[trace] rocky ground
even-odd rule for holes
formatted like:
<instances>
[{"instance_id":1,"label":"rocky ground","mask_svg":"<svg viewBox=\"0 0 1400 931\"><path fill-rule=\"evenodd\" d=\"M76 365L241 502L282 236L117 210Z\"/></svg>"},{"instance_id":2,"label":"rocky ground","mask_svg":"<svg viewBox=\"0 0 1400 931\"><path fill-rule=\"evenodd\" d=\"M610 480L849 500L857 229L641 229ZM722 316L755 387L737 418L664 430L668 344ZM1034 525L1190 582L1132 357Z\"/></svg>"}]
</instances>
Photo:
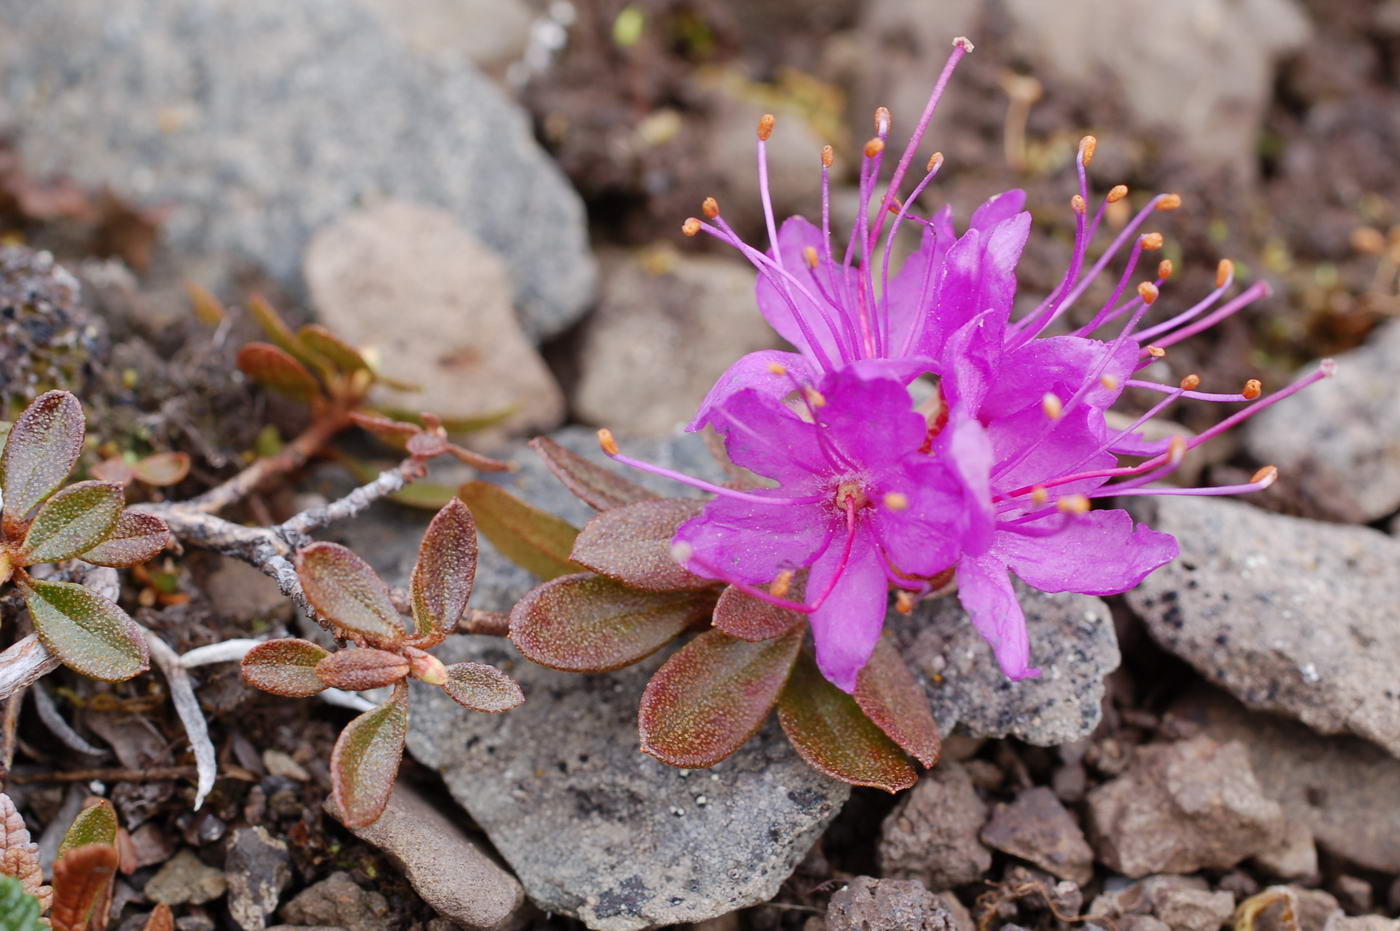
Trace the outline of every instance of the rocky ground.
<instances>
[{"instance_id":1,"label":"rocky ground","mask_svg":"<svg viewBox=\"0 0 1400 931\"><path fill-rule=\"evenodd\" d=\"M1231 483L1272 462L1283 478L1250 501L1164 497L1138 513L1181 541L1182 557L1121 598L1023 593L1041 679L1007 683L953 601L939 600L888 622L946 733L943 761L899 798L836 783L807 769L772 727L713 770L676 771L636 752L635 707L648 668L584 678L530 666L499 639L457 636L441 652L509 668L529 700L506 716L470 714L429 689L418 695L400 787L380 823L352 834L324 811L330 747L350 710L251 692L231 665L200 667L196 684L219 755L220 781L197 814L190 779L104 779L85 772L189 766L188 744L155 676L110 689L57 672L10 709L18 750L4 783L51 862L63 829L89 793L108 795L132 836L136 869L118 880L110 927L137 930L157 902L173 905L179 929L635 929L678 922L711 931L1047 928L1400 929L1400 493L1400 5L1393 0L1238 0L1049 4L1025 0L632 0L308 0L300 4L222 0L0 1L0 237L51 251L58 261L11 250L0 261L0 297L43 309L0 325L0 394L10 407L44 383L80 391L99 443L190 451L195 467L171 496L194 495L303 422L302 412L245 384L230 359L256 329L243 313L214 326L192 315L184 285L193 280L236 306L258 290L299 321L318 319L424 390L381 402L493 423L469 441L521 466L497 481L575 524L588 517L522 443L539 432L595 457L591 428L606 424L644 457L719 478L702 441L678 432L707 386L739 354L777 344L753 307L751 271L733 255L679 235L680 221L713 193L736 229L762 241L752 149L755 116L777 113L771 173L779 214L816 209L819 146L831 141L845 165L880 103L907 129L954 34L978 42L933 126L947 165L928 197L966 212L996 189L1025 186L1037 221L1020 279L1029 300L1054 286L1070 247L1070 152L1086 130L1099 136L1095 184L1182 192L1187 205L1162 221L1177 275L1163 302L1207 292L1222 254L1276 295L1172 352L1172 372L1231 386L1256 375L1275 387L1313 359L1336 354L1340 374L1266 413L1192 465L1206 482ZM289 605L255 569L192 551L130 574L124 603L180 651L226 639L300 630ZM384 504L330 532L402 585L428 512ZM240 517L264 523L349 486L346 463L374 452L356 445L251 499ZM506 610L533 581L484 543L473 607ZM853 179L843 175L833 200L847 214ZM1182 406L1192 430L1219 413Z\"/></svg>"}]
</instances>

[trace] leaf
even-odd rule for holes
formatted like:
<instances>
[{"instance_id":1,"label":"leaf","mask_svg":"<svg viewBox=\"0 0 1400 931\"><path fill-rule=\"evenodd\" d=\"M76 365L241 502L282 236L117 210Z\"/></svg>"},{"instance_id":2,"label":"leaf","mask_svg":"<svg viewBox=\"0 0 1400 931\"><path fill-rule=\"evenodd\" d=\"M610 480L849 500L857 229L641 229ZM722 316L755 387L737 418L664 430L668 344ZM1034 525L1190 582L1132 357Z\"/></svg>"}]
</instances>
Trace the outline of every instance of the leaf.
<instances>
[{"instance_id":1,"label":"leaf","mask_svg":"<svg viewBox=\"0 0 1400 931\"><path fill-rule=\"evenodd\" d=\"M191 464L190 456L183 452L167 452L156 453L139 460L131 466L135 478L148 485L159 487L164 487L177 484L188 475Z\"/></svg>"},{"instance_id":2,"label":"leaf","mask_svg":"<svg viewBox=\"0 0 1400 931\"><path fill-rule=\"evenodd\" d=\"M199 321L207 326L216 327L226 318L226 311L221 301L210 291L198 283L188 282L185 287L186 293L191 303L192 310Z\"/></svg>"},{"instance_id":3,"label":"leaf","mask_svg":"<svg viewBox=\"0 0 1400 931\"><path fill-rule=\"evenodd\" d=\"M714 610L713 626L738 639L758 642L781 636L806 622L806 614L786 609L754 597L733 586L728 586L721 594ZM786 597L796 602L802 601L802 583L796 582Z\"/></svg>"},{"instance_id":4,"label":"leaf","mask_svg":"<svg viewBox=\"0 0 1400 931\"><path fill-rule=\"evenodd\" d=\"M317 694L326 687L316 673L316 667L330 653L318 645L307 640L287 638L268 641L252 648L241 661L241 673L247 683L263 691L286 697L309 697Z\"/></svg>"},{"instance_id":5,"label":"leaf","mask_svg":"<svg viewBox=\"0 0 1400 931\"><path fill-rule=\"evenodd\" d=\"M45 931L45 925L41 924L39 918L41 909L39 901L27 891L19 881L10 876L0 875L0 931Z\"/></svg>"},{"instance_id":6,"label":"leaf","mask_svg":"<svg viewBox=\"0 0 1400 931\"><path fill-rule=\"evenodd\" d=\"M530 660L551 668L577 672L603 672L627 666L655 652L693 624L709 616L714 600L708 592L641 592L589 573L556 578L535 588L512 608L510 636L517 648Z\"/></svg>"},{"instance_id":7,"label":"leaf","mask_svg":"<svg viewBox=\"0 0 1400 931\"><path fill-rule=\"evenodd\" d=\"M459 487L458 496L469 506L478 529L504 556L542 579L548 580L559 576L578 572L582 568L572 561L569 555L579 531L566 522L526 504L499 486L481 481L470 481Z\"/></svg>"},{"instance_id":8,"label":"leaf","mask_svg":"<svg viewBox=\"0 0 1400 931\"><path fill-rule=\"evenodd\" d=\"M888 638L882 637L877 643L870 659L859 674L853 697L866 716L903 750L914 757L926 768L934 767L940 755L942 741L927 697Z\"/></svg>"},{"instance_id":9,"label":"leaf","mask_svg":"<svg viewBox=\"0 0 1400 931\"><path fill-rule=\"evenodd\" d=\"M152 912L142 931L175 931L174 919L170 906L160 902Z\"/></svg>"},{"instance_id":10,"label":"leaf","mask_svg":"<svg viewBox=\"0 0 1400 931\"><path fill-rule=\"evenodd\" d=\"M549 469L569 491L593 508L602 511L659 497L635 482L611 470L585 459L547 436L532 439L529 444L541 457Z\"/></svg>"},{"instance_id":11,"label":"leaf","mask_svg":"<svg viewBox=\"0 0 1400 931\"><path fill-rule=\"evenodd\" d=\"M519 410L518 405L512 404L481 415L451 418L439 418L442 427L451 435L470 433L497 426L507 420ZM424 418L420 413L398 408L386 408L380 412L394 419L424 425ZM416 391L421 390L418 386L392 382L381 376L378 380L387 386L399 390Z\"/></svg>"},{"instance_id":12,"label":"leaf","mask_svg":"<svg viewBox=\"0 0 1400 931\"><path fill-rule=\"evenodd\" d=\"M0 792L0 874L13 878L21 884L23 891L34 897L46 910L51 900L52 890L44 884L37 843L33 843L23 820L8 795ZM5 914L0 909L0 918Z\"/></svg>"},{"instance_id":13,"label":"leaf","mask_svg":"<svg viewBox=\"0 0 1400 931\"><path fill-rule=\"evenodd\" d=\"M410 666L409 661L399 654L371 648L349 648L337 651L326 656L315 667L315 675L328 686L353 691L383 687L395 683L409 674Z\"/></svg>"},{"instance_id":14,"label":"leaf","mask_svg":"<svg viewBox=\"0 0 1400 931\"><path fill-rule=\"evenodd\" d=\"M456 499L457 491L454 487L440 483L416 481L389 496L391 500L404 506L424 510L438 510L452 500Z\"/></svg>"},{"instance_id":15,"label":"leaf","mask_svg":"<svg viewBox=\"0 0 1400 931\"><path fill-rule=\"evenodd\" d=\"M40 508L25 536L19 555L24 564L58 561L76 556L94 547L105 539L116 524L124 506L124 494L121 484L93 481L85 481L68 486L49 498Z\"/></svg>"},{"instance_id":16,"label":"leaf","mask_svg":"<svg viewBox=\"0 0 1400 931\"><path fill-rule=\"evenodd\" d=\"M457 703L472 710L489 713L504 712L524 702L524 696L518 684L512 677L494 666L472 662L463 662L447 666L448 681L441 688Z\"/></svg>"},{"instance_id":17,"label":"leaf","mask_svg":"<svg viewBox=\"0 0 1400 931\"><path fill-rule=\"evenodd\" d=\"M457 498L439 511L430 523L421 544L411 579L412 611L416 629L414 645L427 650L439 644L454 630L466 607L472 589L477 561L477 538L471 511Z\"/></svg>"},{"instance_id":18,"label":"leaf","mask_svg":"<svg viewBox=\"0 0 1400 931\"><path fill-rule=\"evenodd\" d=\"M324 366L326 362L310 349L290 328L282 317L262 295L253 295L248 302L249 311L270 341L276 346L306 366L317 368Z\"/></svg>"},{"instance_id":19,"label":"leaf","mask_svg":"<svg viewBox=\"0 0 1400 931\"><path fill-rule=\"evenodd\" d=\"M117 843L118 827L117 815L111 802L101 798L89 798L87 805L74 819L66 831L57 853L59 859L70 850L92 844L106 844L115 847Z\"/></svg>"},{"instance_id":20,"label":"leaf","mask_svg":"<svg viewBox=\"0 0 1400 931\"><path fill-rule=\"evenodd\" d=\"M716 629L699 634L672 656L653 674L642 696L638 719L642 751L672 766L700 768L714 765L734 753L760 729L777 700L801 648L804 632L798 630L778 639L757 643L736 639Z\"/></svg>"},{"instance_id":21,"label":"leaf","mask_svg":"<svg viewBox=\"0 0 1400 931\"><path fill-rule=\"evenodd\" d=\"M912 786L917 778L916 771L899 747L865 716L853 698L823 678L808 652L803 650L779 699L779 721L791 744L812 767L827 775L853 785L880 788L892 793Z\"/></svg>"},{"instance_id":22,"label":"leaf","mask_svg":"<svg viewBox=\"0 0 1400 931\"><path fill-rule=\"evenodd\" d=\"M716 581L695 575L679 564L672 555L672 539L679 524L700 512L705 503L699 500L671 498L644 501L601 512L586 524L575 542L571 555L574 561L629 587L647 591L697 590L717 586Z\"/></svg>"},{"instance_id":23,"label":"leaf","mask_svg":"<svg viewBox=\"0 0 1400 931\"><path fill-rule=\"evenodd\" d=\"M71 669L92 678L108 681L124 681L147 670L149 664L148 646L140 627L115 604L80 584L31 580L20 586L33 620L35 631L42 643Z\"/></svg>"},{"instance_id":24,"label":"leaf","mask_svg":"<svg viewBox=\"0 0 1400 931\"><path fill-rule=\"evenodd\" d=\"M297 573L308 600L325 621L333 625L341 636L372 646L392 649L403 642L405 632L386 585L365 561L342 545L328 542L317 542L301 549L296 556Z\"/></svg>"},{"instance_id":25,"label":"leaf","mask_svg":"<svg viewBox=\"0 0 1400 931\"><path fill-rule=\"evenodd\" d=\"M407 686L401 682L394 687L393 696L382 705L360 715L348 724L337 739L331 758L330 768L334 803L345 825L352 828L367 826L377 820L388 802L401 761L409 719Z\"/></svg>"},{"instance_id":26,"label":"leaf","mask_svg":"<svg viewBox=\"0 0 1400 931\"><path fill-rule=\"evenodd\" d=\"M350 419L358 426L394 446L401 447L408 438L422 432L422 428L416 424L370 413L356 411L350 414Z\"/></svg>"},{"instance_id":27,"label":"leaf","mask_svg":"<svg viewBox=\"0 0 1400 931\"><path fill-rule=\"evenodd\" d=\"M115 877L118 860L117 848L107 844L95 843L71 849L57 860L54 867L54 898L50 918L54 931L87 931L89 920L96 908L103 907L108 900ZM100 921L105 928L105 914Z\"/></svg>"},{"instance_id":28,"label":"leaf","mask_svg":"<svg viewBox=\"0 0 1400 931\"><path fill-rule=\"evenodd\" d=\"M129 509L122 512L106 538L96 546L80 554L80 558L89 563L117 568L127 568L151 560L166 547L170 539L170 533L164 521L154 515Z\"/></svg>"},{"instance_id":29,"label":"leaf","mask_svg":"<svg viewBox=\"0 0 1400 931\"><path fill-rule=\"evenodd\" d=\"M300 328L297 333L300 344L316 355L325 359L337 370L346 374L361 370L369 370L369 365L358 351L340 339L323 326L316 324L309 324Z\"/></svg>"},{"instance_id":30,"label":"leaf","mask_svg":"<svg viewBox=\"0 0 1400 931\"><path fill-rule=\"evenodd\" d=\"M238 353L236 361L239 369L252 380L271 390L295 400L306 401L320 394L319 384L309 370L300 362L274 345L256 342L245 345Z\"/></svg>"},{"instance_id":31,"label":"leaf","mask_svg":"<svg viewBox=\"0 0 1400 931\"><path fill-rule=\"evenodd\" d=\"M31 511L59 488L70 473L81 451L85 432L85 420L81 405L73 395L64 391L49 391L33 401L20 415L11 427L0 458L0 492L3 496L3 519L6 532L14 536Z\"/></svg>"}]
</instances>

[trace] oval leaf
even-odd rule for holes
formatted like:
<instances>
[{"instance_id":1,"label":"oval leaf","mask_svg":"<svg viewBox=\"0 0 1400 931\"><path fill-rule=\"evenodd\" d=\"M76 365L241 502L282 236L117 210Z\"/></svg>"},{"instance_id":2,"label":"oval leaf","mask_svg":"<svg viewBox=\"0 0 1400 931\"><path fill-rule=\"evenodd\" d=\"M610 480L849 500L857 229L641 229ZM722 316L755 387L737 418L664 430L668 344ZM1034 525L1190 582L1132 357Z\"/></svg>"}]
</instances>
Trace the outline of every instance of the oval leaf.
<instances>
[{"instance_id":1,"label":"oval leaf","mask_svg":"<svg viewBox=\"0 0 1400 931\"><path fill-rule=\"evenodd\" d=\"M25 564L57 561L74 557L92 548L107 538L121 514L125 502L121 484L92 481L85 481L64 488L43 504L28 529L19 554Z\"/></svg>"},{"instance_id":2,"label":"oval leaf","mask_svg":"<svg viewBox=\"0 0 1400 931\"><path fill-rule=\"evenodd\" d=\"M799 631L760 644L737 639L713 629L697 636L667 660L649 681L641 700L638 720L642 750L671 766L701 768L711 766L732 754L760 729L777 700L801 648L803 632Z\"/></svg>"},{"instance_id":3,"label":"oval leaf","mask_svg":"<svg viewBox=\"0 0 1400 931\"><path fill-rule=\"evenodd\" d=\"M306 640L289 638L268 641L252 648L241 661L241 673L247 683L263 691L286 697L308 697L316 695L326 687L316 673L316 667L330 653L318 645Z\"/></svg>"},{"instance_id":4,"label":"oval leaf","mask_svg":"<svg viewBox=\"0 0 1400 931\"><path fill-rule=\"evenodd\" d=\"M59 488L70 473L81 451L85 432L85 421L81 405L73 395L64 391L49 391L33 401L20 415L11 427L0 458L0 492L3 496L3 518L7 532L15 533L31 511Z\"/></svg>"},{"instance_id":5,"label":"oval leaf","mask_svg":"<svg viewBox=\"0 0 1400 931\"><path fill-rule=\"evenodd\" d=\"M130 467L134 477L146 484L159 487L174 485L183 480L188 475L191 464L190 456L183 452L160 452L139 460Z\"/></svg>"},{"instance_id":6,"label":"oval leaf","mask_svg":"<svg viewBox=\"0 0 1400 931\"><path fill-rule=\"evenodd\" d=\"M640 485L614 471L593 463L546 436L534 438L529 444L541 457L549 469L569 491L593 508L602 511L660 497Z\"/></svg>"},{"instance_id":7,"label":"oval leaf","mask_svg":"<svg viewBox=\"0 0 1400 931\"><path fill-rule=\"evenodd\" d=\"M647 591L695 590L716 586L718 582L695 575L677 563L672 554L672 539L679 524L701 512L705 503L701 500L672 498L644 501L605 511L594 517L579 534L570 555L575 562L629 587Z\"/></svg>"},{"instance_id":8,"label":"oval leaf","mask_svg":"<svg viewBox=\"0 0 1400 931\"><path fill-rule=\"evenodd\" d=\"M518 649L530 660L551 668L579 672L603 672L627 666L653 653L693 624L708 617L714 602L709 592L641 592L589 573L557 578L530 591L511 611L510 637Z\"/></svg>"},{"instance_id":9,"label":"oval leaf","mask_svg":"<svg viewBox=\"0 0 1400 931\"><path fill-rule=\"evenodd\" d=\"M116 847L119 826L117 816L112 803L105 799L98 798L88 800L93 802L76 816L65 833L57 854L59 858L72 849L90 844L106 844Z\"/></svg>"},{"instance_id":10,"label":"oval leaf","mask_svg":"<svg viewBox=\"0 0 1400 931\"><path fill-rule=\"evenodd\" d=\"M782 636L806 622L807 618L804 614L777 606L754 597L731 585L722 592L714 610L713 626L738 639L756 642ZM800 603L803 597L801 583L795 583L786 598Z\"/></svg>"},{"instance_id":11,"label":"oval leaf","mask_svg":"<svg viewBox=\"0 0 1400 931\"><path fill-rule=\"evenodd\" d=\"M941 751L941 740L928 698L889 639L882 637L877 643L871 657L859 674L853 697L868 718L906 752L913 756L927 769L936 764Z\"/></svg>"},{"instance_id":12,"label":"oval leaf","mask_svg":"<svg viewBox=\"0 0 1400 931\"><path fill-rule=\"evenodd\" d=\"M296 560L298 577L308 600L326 622L332 624L340 635L360 643L383 648L394 648L404 641L404 630L385 584L365 561L344 546L328 542L316 542L300 550Z\"/></svg>"},{"instance_id":13,"label":"oval leaf","mask_svg":"<svg viewBox=\"0 0 1400 931\"><path fill-rule=\"evenodd\" d=\"M305 365L315 369L327 364L303 342L290 328L276 309L261 295L255 295L249 300L248 309L269 340L279 348Z\"/></svg>"},{"instance_id":14,"label":"oval leaf","mask_svg":"<svg viewBox=\"0 0 1400 931\"><path fill-rule=\"evenodd\" d=\"M340 650L325 657L315 667L315 675L328 686L354 691L376 688L390 685L402 679L409 673L410 665L407 659L396 653L370 648L351 648Z\"/></svg>"},{"instance_id":15,"label":"oval leaf","mask_svg":"<svg viewBox=\"0 0 1400 931\"><path fill-rule=\"evenodd\" d=\"M477 543L475 526L470 509L458 499L452 499L431 521L422 541L411 579L412 611L416 629L414 645L426 650L441 643L456 627L465 610L472 588L477 559Z\"/></svg>"},{"instance_id":16,"label":"oval leaf","mask_svg":"<svg viewBox=\"0 0 1400 931\"><path fill-rule=\"evenodd\" d=\"M359 352L336 336L323 326L316 324L309 324L300 328L297 333L300 343L312 352L328 361L336 369L343 373L350 373L360 370L368 370L369 366Z\"/></svg>"},{"instance_id":17,"label":"oval leaf","mask_svg":"<svg viewBox=\"0 0 1400 931\"><path fill-rule=\"evenodd\" d=\"M526 504L499 486L481 481L471 481L461 486L457 494L469 506L478 529L504 556L544 580L581 571L581 567L572 561L569 555L579 531L566 522Z\"/></svg>"},{"instance_id":18,"label":"oval leaf","mask_svg":"<svg viewBox=\"0 0 1400 931\"><path fill-rule=\"evenodd\" d=\"M273 391L296 400L307 400L319 394L319 384L309 370L300 362L279 348L268 343L249 343L239 351L236 361L238 367L247 377Z\"/></svg>"},{"instance_id":19,"label":"oval leaf","mask_svg":"<svg viewBox=\"0 0 1400 931\"><path fill-rule=\"evenodd\" d=\"M90 919L95 909L107 909L120 855L114 846L99 843L73 848L55 862L53 874L54 897L50 918L54 931L84 931L90 927Z\"/></svg>"},{"instance_id":20,"label":"oval leaf","mask_svg":"<svg viewBox=\"0 0 1400 931\"><path fill-rule=\"evenodd\" d=\"M401 761L409 719L407 686L399 682L391 699L382 705L355 718L343 730L334 746L330 766L333 800L346 827L363 827L376 821L388 802Z\"/></svg>"},{"instance_id":21,"label":"oval leaf","mask_svg":"<svg viewBox=\"0 0 1400 931\"><path fill-rule=\"evenodd\" d=\"M8 875L0 874L0 931L47 931L45 925L40 924L40 902L30 894L18 880Z\"/></svg>"},{"instance_id":22,"label":"oval leaf","mask_svg":"<svg viewBox=\"0 0 1400 931\"><path fill-rule=\"evenodd\" d=\"M441 688L457 703L472 710L490 713L504 712L521 704L525 698L519 686L512 677L494 666L472 662L464 662L446 666L448 680Z\"/></svg>"},{"instance_id":23,"label":"oval leaf","mask_svg":"<svg viewBox=\"0 0 1400 931\"><path fill-rule=\"evenodd\" d=\"M137 565L153 558L166 547L170 539L168 527L160 518L144 512L125 510L120 515L116 523L103 541L96 546L80 555L83 560L92 564L117 568L125 568Z\"/></svg>"},{"instance_id":24,"label":"oval leaf","mask_svg":"<svg viewBox=\"0 0 1400 931\"><path fill-rule=\"evenodd\" d=\"M779 721L791 744L812 767L832 777L853 785L880 788L892 793L911 787L917 779L917 772L899 747L865 716L853 698L825 680L809 654L803 650L779 699Z\"/></svg>"},{"instance_id":25,"label":"oval leaf","mask_svg":"<svg viewBox=\"0 0 1400 931\"><path fill-rule=\"evenodd\" d=\"M37 635L46 647L70 668L89 677L109 681L123 681L145 671L149 664L148 647L141 628L114 603L79 584L31 580L22 589Z\"/></svg>"}]
</instances>

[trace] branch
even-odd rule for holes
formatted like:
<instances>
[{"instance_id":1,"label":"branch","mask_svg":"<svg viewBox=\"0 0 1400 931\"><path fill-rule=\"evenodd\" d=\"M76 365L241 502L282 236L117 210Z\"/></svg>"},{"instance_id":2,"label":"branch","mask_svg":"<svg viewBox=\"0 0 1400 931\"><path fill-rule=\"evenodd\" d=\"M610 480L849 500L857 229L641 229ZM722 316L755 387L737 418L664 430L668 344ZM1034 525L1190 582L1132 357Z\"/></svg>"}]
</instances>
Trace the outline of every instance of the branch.
<instances>
[{"instance_id":1,"label":"branch","mask_svg":"<svg viewBox=\"0 0 1400 931\"><path fill-rule=\"evenodd\" d=\"M62 662L39 641L36 634L31 633L0 653L0 700L6 699L58 667Z\"/></svg>"},{"instance_id":2,"label":"branch","mask_svg":"<svg viewBox=\"0 0 1400 931\"><path fill-rule=\"evenodd\" d=\"M179 655L159 637L147 629L145 633L152 657L165 675L170 688L171 697L191 744L195 757L198 776L194 810L198 811L214 784L217 772L216 754L208 733L208 727L191 685L188 671L182 664Z\"/></svg>"}]
</instances>

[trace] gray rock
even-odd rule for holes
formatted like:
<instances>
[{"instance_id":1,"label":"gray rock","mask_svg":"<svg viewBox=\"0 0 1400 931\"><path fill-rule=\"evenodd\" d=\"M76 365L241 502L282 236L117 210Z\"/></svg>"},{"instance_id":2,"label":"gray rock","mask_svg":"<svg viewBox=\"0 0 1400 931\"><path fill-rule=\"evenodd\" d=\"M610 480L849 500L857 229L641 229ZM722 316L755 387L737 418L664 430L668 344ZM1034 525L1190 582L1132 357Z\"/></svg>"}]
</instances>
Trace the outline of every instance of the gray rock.
<instances>
[{"instance_id":1,"label":"gray rock","mask_svg":"<svg viewBox=\"0 0 1400 931\"><path fill-rule=\"evenodd\" d=\"M1195 877L1158 875L1149 877L1119 890L1105 892L1096 898L1088 911L1092 914L1115 920L1120 928L1125 926L1124 919L1149 916L1165 927L1182 931L1216 931L1228 922L1235 909L1234 895L1226 891L1211 891L1205 880ZM1139 928L1146 926L1133 924Z\"/></svg>"},{"instance_id":2,"label":"gray rock","mask_svg":"<svg viewBox=\"0 0 1400 931\"><path fill-rule=\"evenodd\" d=\"M361 4L378 15L383 26L422 54L454 59L465 58L480 67L494 73L521 57L529 42L532 15L529 4L520 0L378 0L357 0Z\"/></svg>"},{"instance_id":3,"label":"gray rock","mask_svg":"<svg viewBox=\"0 0 1400 931\"><path fill-rule=\"evenodd\" d=\"M1162 498L1138 511L1154 528L1177 535L1182 554L1125 595L1130 606L1143 617L1152 636L1167 649L1187 660L1211 681L1226 688L1251 707L1285 712L1323 733L1349 732L1371 739L1400 756L1400 572L1400 542L1371 528L1336 525L1270 514L1240 502L1179 496Z\"/></svg>"},{"instance_id":4,"label":"gray rock","mask_svg":"<svg viewBox=\"0 0 1400 931\"><path fill-rule=\"evenodd\" d=\"M919 882L911 880L881 879L861 876L853 879L830 899L826 919L826 931L955 931L957 926L954 918L931 892Z\"/></svg>"},{"instance_id":5,"label":"gray rock","mask_svg":"<svg viewBox=\"0 0 1400 931\"><path fill-rule=\"evenodd\" d=\"M1400 509L1400 405L1395 404L1394 373L1400 365L1400 320L1375 330L1365 345L1338 357L1336 375L1302 391L1285 403L1260 413L1247 424L1244 434L1246 448L1257 460L1274 464L1287 476L1298 475L1305 489L1318 488L1310 501L1331 517L1361 523L1375 520Z\"/></svg>"},{"instance_id":6,"label":"gray rock","mask_svg":"<svg viewBox=\"0 0 1400 931\"><path fill-rule=\"evenodd\" d=\"M336 927L348 931L382 931L389 919L388 903L382 894L362 889L344 872L336 872L299 893L281 909L280 916L286 924Z\"/></svg>"},{"instance_id":7,"label":"gray rock","mask_svg":"<svg viewBox=\"0 0 1400 931\"><path fill-rule=\"evenodd\" d=\"M987 818L987 807L978 795L965 767L958 763L945 760L923 776L913 789L904 796L883 822L877 850L882 873L895 878L918 879L936 892L978 880L991 866L991 853L979 838L979 832Z\"/></svg>"},{"instance_id":8,"label":"gray rock","mask_svg":"<svg viewBox=\"0 0 1400 931\"><path fill-rule=\"evenodd\" d=\"M1254 864L1265 873L1289 881L1316 882L1320 875L1317 848L1313 832L1305 822L1289 818L1286 823L1284 834L1279 844L1260 852L1253 857Z\"/></svg>"},{"instance_id":9,"label":"gray rock","mask_svg":"<svg viewBox=\"0 0 1400 931\"><path fill-rule=\"evenodd\" d=\"M147 881L143 891L146 898L154 902L172 905L189 904L198 905L217 899L225 893L227 887L224 871L205 865L190 849L182 849Z\"/></svg>"},{"instance_id":10,"label":"gray rock","mask_svg":"<svg viewBox=\"0 0 1400 931\"><path fill-rule=\"evenodd\" d=\"M441 204L507 261L526 332L536 339L564 330L589 305L595 280L580 201L533 139L526 116L462 59L422 54L360 5L328 0L289 4L266 0L67 0L43 4L0 1L0 120L17 129L27 167L37 174L64 173L88 184L104 183L143 204L171 207L164 226L166 242L180 256L216 255L259 267L295 292L302 250L312 233L358 203L384 195Z\"/></svg>"},{"instance_id":11,"label":"gray rock","mask_svg":"<svg viewBox=\"0 0 1400 931\"><path fill-rule=\"evenodd\" d=\"M990 847L1034 863L1057 877L1085 886L1093 876L1093 854L1079 826L1050 788L1039 786L1019 793L1012 804L998 806L981 832L981 840Z\"/></svg>"},{"instance_id":12,"label":"gray rock","mask_svg":"<svg viewBox=\"0 0 1400 931\"><path fill-rule=\"evenodd\" d=\"M1322 931L1400 931L1400 920L1394 919L1389 919L1379 915L1347 916L1340 914L1333 914L1324 927Z\"/></svg>"},{"instance_id":13,"label":"gray rock","mask_svg":"<svg viewBox=\"0 0 1400 931\"><path fill-rule=\"evenodd\" d=\"M419 392L380 391L377 396L390 407L431 411L445 418L484 416L509 407L514 410L502 426L513 431L548 429L557 425L565 413L562 393L541 357L523 334L511 308L511 292L504 264L448 212L402 201L389 201L348 214L316 233L307 249L303 270L317 314L333 332L353 345L373 349L384 375L419 386Z\"/></svg>"},{"instance_id":14,"label":"gray rock","mask_svg":"<svg viewBox=\"0 0 1400 931\"><path fill-rule=\"evenodd\" d=\"M1135 878L1158 872L1187 873L1203 868L1227 869L1247 857L1276 845L1283 832L1283 813L1278 803L1264 795L1251 770L1247 749L1237 742L1220 744L1203 735L1187 741L1138 747L1130 770L1088 794L1089 831L1101 860L1114 870Z\"/></svg>"},{"instance_id":15,"label":"gray rock","mask_svg":"<svg viewBox=\"0 0 1400 931\"><path fill-rule=\"evenodd\" d=\"M351 829L357 837L383 850L400 868L419 895L441 915L453 920L461 928L486 931L511 927L524 899L520 884L479 849L460 829L416 792L400 781L395 787L387 807L378 820L365 828ZM327 801L327 810L335 814L333 805Z\"/></svg>"},{"instance_id":16,"label":"gray rock","mask_svg":"<svg viewBox=\"0 0 1400 931\"><path fill-rule=\"evenodd\" d=\"M243 931L258 931L266 927L268 917L276 910L282 892L291 880L290 857L286 843L273 837L261 826L236 829L232 834L225 863L225 872L228 884L228 905L231 917Z\"/></svg>"}]
</instances>

